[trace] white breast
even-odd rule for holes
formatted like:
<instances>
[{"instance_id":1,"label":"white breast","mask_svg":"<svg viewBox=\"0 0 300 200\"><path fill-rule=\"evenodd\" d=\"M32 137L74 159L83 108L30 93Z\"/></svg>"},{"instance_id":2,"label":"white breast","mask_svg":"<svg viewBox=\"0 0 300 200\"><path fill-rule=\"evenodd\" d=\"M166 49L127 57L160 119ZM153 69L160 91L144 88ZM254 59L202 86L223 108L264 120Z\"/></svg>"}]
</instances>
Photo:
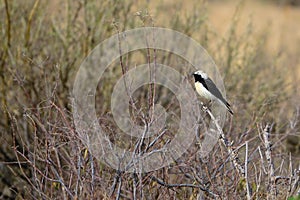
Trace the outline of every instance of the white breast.
<instances>
[{"instance_id":1,"label":"white breast","mask_svg":"<svg viewBox=\"0 0 300 200\"><path fill-rule=\"evenodd\" d=\"M214 100L217 98L209 92L200 82L196 82L195 85L196 90L199 95L209 100Z\"/></svg>"}]
</instances>

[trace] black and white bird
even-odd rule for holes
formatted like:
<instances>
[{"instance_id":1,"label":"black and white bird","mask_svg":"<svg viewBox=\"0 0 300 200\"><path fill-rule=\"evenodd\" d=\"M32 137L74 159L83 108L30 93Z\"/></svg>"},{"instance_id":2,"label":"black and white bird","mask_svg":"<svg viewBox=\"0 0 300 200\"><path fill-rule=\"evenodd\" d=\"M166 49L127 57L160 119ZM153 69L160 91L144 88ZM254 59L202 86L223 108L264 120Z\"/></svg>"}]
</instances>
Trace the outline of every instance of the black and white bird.
<instances>
[{"instance_id":1,"label":"black and white bird","mask_svg":"<svg viewBox=\"0 0 300 200\"><path fill-rule=\"evenodd\" d=\"M207 76L207 74L200 70L193 73L193 74L195 82L195 87L198 94L208 100L215 101L219 102L220 104L225 106L229 112L233 115L233 111L231 110L230 105L224 98L219 90L216 86L214 82Z\"/></svg>"}]
</instances>

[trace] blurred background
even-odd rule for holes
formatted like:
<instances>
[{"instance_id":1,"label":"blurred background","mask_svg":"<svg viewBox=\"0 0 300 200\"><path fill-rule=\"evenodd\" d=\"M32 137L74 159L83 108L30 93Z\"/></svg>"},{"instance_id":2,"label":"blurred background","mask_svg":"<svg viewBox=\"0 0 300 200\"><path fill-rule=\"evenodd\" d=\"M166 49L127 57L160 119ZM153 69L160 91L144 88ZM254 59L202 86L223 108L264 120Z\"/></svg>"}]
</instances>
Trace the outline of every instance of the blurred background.
<instances>
[{"instance_id":1,"label":"blurred background","mask_svg":"<svg viewBox=\"0 0 300 200\"><path fill-rule=\"evenodd\" d=\"M262 186L258 189L258 183L254 181L258 173L252 166L261 162L256 150L261 144L259 128L269 122L273 125L271 137L273 144L274 163L278 169L278 175L289 176L292 169L299 167L300 143L299 125L300 115L300 25L300 0L226 0L220 1L190 0L186 1L172 0L143 1L131 0L90 0L54 0L50 1L36 0L1 0L0 5L0 46L0 134L1 138L0 155L0 199L43 199L62 198L113 199L121 193L123 198L131 199L133 180L130 175L122 176L124 182L119 193L109 191L114 185L114 171L97 162L77 137L72 118L70 96L75 75L82 61L97 44L114 34L129 29L147 26L165 27L184 33L198 41L207 51L215 61L223 78L227 96L235 113L234 118L228 118L223 130L237 146L249 140L253 155L251 172L250 176L253 180L253 190L263 198L268 192L267 186ZM213 162L205 175L201 176L214 186L209 188L221 196L226 195L230 199L245 196L243 183L228 166L228 173L222 173L214 179L208 179L212 169L217 174L218 164L225 162L226 156L223 151ZM120 64L117 60L99 86L96 109L99 119L114 139L115 126L110 126L113 120L109 112L109 99L114 83L122 74ZM176 188L176 193L143 176L136 185L138 191L149 199L162 198L194 199L199 196L199 190ZM175 163L172 169L162 169L154 174L167 182L179 181L184 183L191 180L179 169L182 164ZM182 62L166 54L162 54L156 58L163 63L174 63L176 69L186 73L186 69L180 69ZM146 63L149 52L143 50L139 59L134 61L134 54L122 59L130 63ZM278 200L297 194L284 182ZM195 158L190 160L187 165L193 169L205 165ZM190 158L197 149L196 145L185 157ZM172 131L177 128L170 126L169 138L173 137ZM222 147L215 147L214 153L222 152ZM145 101L147 94L136 97ZM172 112L178 112L176 105Z\"/></svg>"}]
</instances>

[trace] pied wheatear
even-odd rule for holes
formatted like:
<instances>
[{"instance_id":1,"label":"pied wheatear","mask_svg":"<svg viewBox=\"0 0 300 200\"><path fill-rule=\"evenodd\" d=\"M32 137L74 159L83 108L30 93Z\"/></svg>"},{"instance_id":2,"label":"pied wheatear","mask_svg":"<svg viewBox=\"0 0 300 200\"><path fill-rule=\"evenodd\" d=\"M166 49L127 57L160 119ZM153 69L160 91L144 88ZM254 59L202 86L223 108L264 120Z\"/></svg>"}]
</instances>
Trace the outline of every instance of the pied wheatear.
<instances>
[{"instance_id":1,"label":"pied wheatear","mask_svg":"<svg viewBox=\"0 0 300 200\"><path fill-rule=\"evenodd\" d=\"M195 82L195 87L197 92L200 96L212 101L216 101L225 106L229 112L233 115L233 111L231 110L230 105L224 98L219 90L214 83L208 76L207 74L200 70L193 73L193 74Z\"/></svg>"}]
</instances>

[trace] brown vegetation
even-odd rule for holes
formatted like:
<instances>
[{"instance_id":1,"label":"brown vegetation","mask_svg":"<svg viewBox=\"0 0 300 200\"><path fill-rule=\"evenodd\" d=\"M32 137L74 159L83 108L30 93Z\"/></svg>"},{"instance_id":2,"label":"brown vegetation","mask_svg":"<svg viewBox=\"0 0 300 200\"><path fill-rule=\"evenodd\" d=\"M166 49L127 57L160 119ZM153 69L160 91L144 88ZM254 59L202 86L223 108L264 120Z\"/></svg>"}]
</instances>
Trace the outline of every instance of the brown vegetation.
<instances>
[{"instance_id":1,"label":"brown vegetation","mask_svg":"<svg viewBox=\"0 0 300 200\"><path fill-rule=\"evenodd\" d=\"M286 199L300 194L299 178L300 174L300 141L299 137L300 123L299 85L300 81L300 47L299 8L290 6L280 7L269 2L235 1L216 2L200 1L168 1L143 3L129 0L77 1L13 1L3 0L0 4L1 15L0 22L1 33L0 66L0 131L1 135L0 158L0 198L5 199L186 199ZM184 33L194 38L206 48L217 64L224 78L227 94L235 112L234 117L226 120L224 127L219 129L222 136L207 159L202 159L198 152L199 148L197 142L190 147L184 156L167 167L148 173L128 173L112 169L98 160L81 141L76 131L72 117L71 92L75 75L82 61L96 45L116 32L133 28L153 25L167 27ZM115 144L124 145L120 136L116 134L118 130L113 124L113 119L109 110L110 95L114 84L122 74L122 65L117 60L100 82L96 96L98 121L109 131L109 137ZM170 94L158 86L144 87L134 98L140 100L140 109L132 110L137 123L142 123L144 119L139 113L149 111L149 95L153 95L175 116L179 116L180 110L177 100L168 98ZM182 73L188 73L188 69L181 69L185 62L167 53L153 50L144 50L127 56L120 61L133 66L142 63L156 62L172 64ZM175 118L172 124L155 144L159 147L174 137L177 127ZM151 147L149 143L137 139L132 145L145 142L144 146L139 149L139 154ZM219 123L205 106L203 112L208 120ZM254 11L252 17L250 7Z\"/></svg>"}]
</instances>

